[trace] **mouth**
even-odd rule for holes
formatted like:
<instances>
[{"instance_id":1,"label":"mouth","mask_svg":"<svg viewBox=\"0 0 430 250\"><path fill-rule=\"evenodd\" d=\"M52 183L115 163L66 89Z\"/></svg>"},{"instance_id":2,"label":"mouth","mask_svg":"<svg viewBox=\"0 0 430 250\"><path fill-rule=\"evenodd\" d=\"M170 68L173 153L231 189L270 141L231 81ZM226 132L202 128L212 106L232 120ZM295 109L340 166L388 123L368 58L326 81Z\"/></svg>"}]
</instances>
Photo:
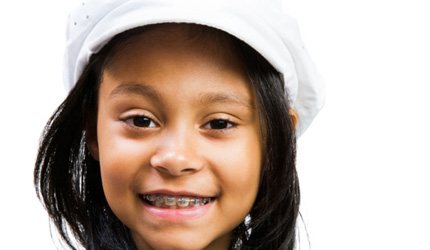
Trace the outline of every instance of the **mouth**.
<instances>
[{"instance_id":1,"label":"mouth","mask_svg":"<svg viewBox=\"0 0 430 250\"><path fill-rule=\"evenodd\" d=\"M177 209L181 209L194 208L203 206L207 205L212 202L217 198L213 197L206 197L192 196L170 195L164 194L158 193L160 194L139 194L140 199L146 204L152 206L159 208Z\"/></svg>"}]
</instances>

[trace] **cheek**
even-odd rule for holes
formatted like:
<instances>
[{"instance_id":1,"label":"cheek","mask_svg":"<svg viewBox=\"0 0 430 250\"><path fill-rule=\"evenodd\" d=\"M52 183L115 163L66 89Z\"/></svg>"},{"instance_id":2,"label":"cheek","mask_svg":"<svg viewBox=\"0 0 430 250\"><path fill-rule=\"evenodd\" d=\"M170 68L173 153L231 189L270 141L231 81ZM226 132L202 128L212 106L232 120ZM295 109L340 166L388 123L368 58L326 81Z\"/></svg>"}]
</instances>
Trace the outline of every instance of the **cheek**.
<instances>
[{"instance_id":1,"label":"cheek","mask_svg":"<svg viewBox=\"0 0 430 250\"><path fill-rule=\"evenodd\" d=\"M108 140L101 140L100 143L100 156L99 154L101 177L102 179L103 188L105 195L112 208L113 202L118 202L127 198L127 191L133 178L133 171L132 165L129 161L130 158L124 157L129 154L122 147L118 147L114 144L113 144Z\"/></svg>"},{"instance_id":2,"label":"cheek","mask_svg":"<svg viewBox=\"0 0 430 250\"><path fill-rule=\"evenodd\" d=\"M255 199L258 189L260 175L262 156L260 139L256 133L248 133L240 139L227 143L212 150L212 161L216 163L212 164L217 166L214 171L221 185L223 194L227 197L233 206L237 206L237 204L243 204L242 209L247 210L246 213L248 213ZM238 199L242 202L237 203Z\"/></svg>"},{"instance_id":3,"label":"cheek","mask_svg":"<svg viewBox=\"0 0 430 250\"><path fill-rule=\"evenodd\" d=\"M114 132L116 128L108 128L100 125L98 135L100 168L103 187L104 192L109 204L114 211L116 207L125 205L127 201L135 199L134 194L135 187L139 172L142 165L146 164L145 155L146 155L145 146L140 144L138 145L134 142L125 138L118 133Z\"/></svg>"},{"instance_id":4,"label":"cheek","mask_svg":"<svg viewBox=\"0 0 430 250\"><path fill-rule=\"evenodd\" d=\"M221 158L223 162L225 167L222 168L222 177L219 179L224 180L231 185L237 186L242 188L250 185L253 186L258 185L261 158L257 147L253 147L248 145L243 145L243 147L231 147L227 154L223 154L225 157Z\"/></svg>"}]
</instances>

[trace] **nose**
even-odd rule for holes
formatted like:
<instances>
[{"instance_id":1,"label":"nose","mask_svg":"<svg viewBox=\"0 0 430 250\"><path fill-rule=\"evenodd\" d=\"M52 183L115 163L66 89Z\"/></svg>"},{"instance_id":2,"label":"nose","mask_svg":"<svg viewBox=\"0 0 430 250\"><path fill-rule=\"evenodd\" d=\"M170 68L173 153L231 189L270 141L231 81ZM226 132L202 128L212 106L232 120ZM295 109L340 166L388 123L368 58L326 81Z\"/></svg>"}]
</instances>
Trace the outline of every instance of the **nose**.
<instances>
[{"instance_id":1,"label":"nose","mask_svg":"<svg viewBox=\"0 0 430 250\"><path fill-rule=\"evenodd\" d=\"M150 161L151 166L160 172L172 176L180 176L192 174L199 171L203 168L203 161L198 151L194 145L192 135L189 133L178 131L174 133L166 133L160 138L156 152L151 156Z\"/></svg>"}]
</instances>

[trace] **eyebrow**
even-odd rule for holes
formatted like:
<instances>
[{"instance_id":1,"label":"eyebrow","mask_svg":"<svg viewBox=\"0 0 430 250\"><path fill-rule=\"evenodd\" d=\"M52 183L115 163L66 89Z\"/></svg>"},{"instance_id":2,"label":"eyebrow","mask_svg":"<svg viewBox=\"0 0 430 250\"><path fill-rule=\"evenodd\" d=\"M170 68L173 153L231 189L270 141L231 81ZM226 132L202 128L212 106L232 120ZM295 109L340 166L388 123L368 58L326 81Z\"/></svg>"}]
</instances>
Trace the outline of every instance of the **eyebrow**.
<instances>
[{"instance_id":1,"label":"eyebrow","mask_svg":"<svg viewBox=\"0 0 430 250\"><path fill-rule=\"evenodd\" d=\"M210 93L205 93L200 95L199 98L199 102L197 102L201 105L217 103L232 104L243 106L250 109L255 109L255 107L252 102L247 101L240 97L236 95L228 93L220 92L212 92Z\"/></svg>"},{"instance_id":2,"label":"eyebrow","mask_svg":"<svg viewBox=\"0 0 430 250\"><path fill-rule=\"evenodd\" d=\"M119 95L125 95L132 94L147 97L158 100L160 99L160 97L158 93L155 89L150 86L142 84L136 83L124 83L122 84L121 84L111 91L109 97L112 98Z\"/></svg>"},{"instance_id":3,"label":"eyebrow","mask_svg":"<svg viewBox=\"0 0 430 250\"><path fill-rule=\"evenodd\" d=\"M218 92L209 92L200 94L197 103L202 106L215 103L232 104L243 106L249 109L255 109L254 104L236 95L230 93ZM162 99L159 93L152 87L148 85L137 83L122 83L110 92L109 98L113 98L119 95L127 95L131 94L138 95L157 100L161 100Z\"/></svg>"}]
</instances>

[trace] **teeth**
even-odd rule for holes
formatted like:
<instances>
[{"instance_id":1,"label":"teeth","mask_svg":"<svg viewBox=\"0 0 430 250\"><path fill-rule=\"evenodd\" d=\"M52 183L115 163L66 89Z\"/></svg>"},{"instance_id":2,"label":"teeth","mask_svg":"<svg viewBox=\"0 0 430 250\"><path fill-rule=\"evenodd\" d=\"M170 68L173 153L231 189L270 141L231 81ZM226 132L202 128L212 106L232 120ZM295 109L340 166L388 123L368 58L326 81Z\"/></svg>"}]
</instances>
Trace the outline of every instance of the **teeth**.
<instances>
[{"instance_id":1,"label":"teeth","mask_svg":"<svg viewBox=\"0 0 430 250\"><path fill-rule=\"evenodd\" d=\"M149 195L144 195L143 198L147 201L153 205L157 207L176 207L183 208L197 206L204 205L208 204L211 200L211 198L181 197L158 195L151 194Z\"/></svg>"},{"instance_id":2,"label":"teeth","mask_svg":"<svg viewBox=\"0 0 430 250\"><path fill-rule=\"evenodd\" d=\"M175 206L176 204L176 198L172 196L166 196L165 195L164 200L165 205L170 206Z\"/></svg>"},{"instance_id":3,"label":"teeth","mask_svg":"<svg viewBox=\"0 0 430 250\"><path fill-rule=\"evenodd\" d=\"M195 206L198 206L202 204L202 199L200 198L192 198L191 200L191 204Z\"/></svg>"},{"instance_id":4,"label":"teeth","mask_svg":"<svg viewBox=\"0 0 430 250\"><path fill-rule=\"evenodd\" d=\"M148 201L153 202L156 200L156 196L154 195L146 195L145 197Z\"/></svg>"},{"instance_id":5,"label":"teeth","mask_svg":"<svg viewBox=\"0 0 430 250\"><path fill-rule=\"evenodd\" d=\"M178 198L177 201L177 205L180 207L185 207L189 206L190 200L189 198L181 197L182 198Z\"/></svg>"},{"instance_id":6,"label":"teeth","mask_svg":"<svg viewBox=\"0 0 430 250\"><path fill-rule=\"evenodd\" d=\"M208 204L210 200L209 198L203 198L202 201L203 204Z\"/></svg>"},{"instance_id":7,"label":"teeth","mask_svg":"<svg viewBox=\"0 0 430 250\"><path fill-rule=\"evenodd\" d=\"M159 207L164 203L164 200L162 196L158 196L158 194L155 199L155 204L158 208Z\"/></svg>"}]
</instances>

